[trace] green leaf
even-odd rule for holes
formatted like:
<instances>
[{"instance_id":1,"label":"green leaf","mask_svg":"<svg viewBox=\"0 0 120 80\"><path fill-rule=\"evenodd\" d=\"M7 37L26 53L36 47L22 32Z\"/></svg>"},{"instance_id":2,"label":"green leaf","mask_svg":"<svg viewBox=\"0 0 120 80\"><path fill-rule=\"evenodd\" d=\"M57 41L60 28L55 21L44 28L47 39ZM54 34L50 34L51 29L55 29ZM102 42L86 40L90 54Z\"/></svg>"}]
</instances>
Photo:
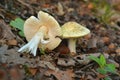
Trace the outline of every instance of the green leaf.
<instances>
[{"instance_id":1,"label":"green leaf","mask_svg":"<svg viewBox=\"0 0 120 80\"><path fill-rule=\"evenodd\" d=\"M107 77L105 77L104 80L112 80L109 76Z\"/></svg>"},{"instance_id":2,"label":"green leaf","mask_svg":"<svg viewBox=\"0 0 120 80\"><path fill-rule=\"evenodd\" d=\"M18 29L23 31L24 22L25 21L20 18L16 18L16 19L11 21L10 24L12 26Z\"/></svg>"},{"instance_id":3,"label":"green leaf","mask_svg":"<svg viewBox=\"0 0 120 80\"><path fill-rule=\"evenodd\" d=\"M20 18L16 18L16 19L11 21L10 24L11 26L18 29L19 31L20 29L19 34L20 36L24 37L24 35L23 31L24 33L23 28L24 24L24 20L23 20Z\"/></svg>"},{"instance_id":4,"label":"green leaf","mask_svg":"<svg viewBox=\"0 0 120 80\"><path fill-rule=\"evenodd\" d=\"M107 74L107 71L103 68L98 68L97 71L101 74Z\"/></svg>"},{"instance_id":5,"label":"green leaf","mask_svg":"<svg viewBox=\"0 0 120 80\"><path fill-rule=\"evenodd\" d=\"M114 64L107 64L105 68L105 70L112 73L116 73L116 69Z\"/></svg>"},{"instance_id":6,"label":"green leaf","mask_svg":"<svg viewBox=\"0 0 120 80\"><path fill-rule=\"evenodd\" d=\"M45 50L42 48L40 48L40 52L41 54L45 54Z\"/></svg>"},{"instance_id":7,"label":"green leaf","mask_svg":"<svg viewBox=\"0 0 120 80\"><path fill-rule=\"evenodd\" d=\"M104 56L102 55L100 55L100 61L101 67L104 67L106 64L106 60Z\"/></svg>"},{"instance_id":8,"label":"green leaf","mask_svg":"<svg viewBox=\"0 0 120 80\"><path fill-rule=\"evenodd\" d=\"M100 67L101 65L101 63L99 58L95 56L91 55L90 54L89 58L99 64Z\"/></svg>"},{"instance_id":9,"label":"green leaf","mask_svg":"<svg viewBox=\"0 0 120 80\"><path fill-rule=\"evenodd\" d=\"M24 37L25 36L23 32L21 31L19 31L19 35L22 37Z\"/></svg>"}]
</instances>

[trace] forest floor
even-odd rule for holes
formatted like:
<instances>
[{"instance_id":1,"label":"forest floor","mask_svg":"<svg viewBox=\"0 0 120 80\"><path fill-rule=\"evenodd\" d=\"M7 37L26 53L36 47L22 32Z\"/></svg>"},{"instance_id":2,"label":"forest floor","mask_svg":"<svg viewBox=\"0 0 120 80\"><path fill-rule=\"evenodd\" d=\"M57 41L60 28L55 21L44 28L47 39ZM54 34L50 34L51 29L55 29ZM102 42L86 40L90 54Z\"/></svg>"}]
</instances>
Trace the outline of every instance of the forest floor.
<instances>
[{"instance_id":1,"label":"forest floor","mask_svg":"<svg viewBox=\"0 0 120 80\"><path fill-rule=\"evenodd\" d=\"M102 1L96 0L43 0L0 0L0 80L120 80L120 14L120 4L119 6L120 2L119 0L100 0ZM40 10L47 12L55 18L61 26L65 23L69 21L74 21L86 27L91 31L90 34L84 37L78 39L77 44L76 51L77 49L77 54L73 56L69 55L69 50L67 46L67 40L63 40L59 46L54 50L50 51L45 51L45 54L40 54L40 53L39 49L37 52L37 56L34 57L33 55L18 52L18 49L27 43L25 37L21 37L18 32L19 32L19 30L11 26L10 27L10 22L15 19L18 18L25 20L31 16L36 16L37 14ZM109 69L105 74L99 73L102 71L98 71L100 65L93 60L91 60L88 58L91 54L92 55L99 58L99 57L102 53L103 54L106 62L102 69L105 69L106 65L111 64L115 65L115 71L110 69L114 69L114 67ZM104 60L103 58L103 62L104 64Z\"/></svg>"}]
</instances>

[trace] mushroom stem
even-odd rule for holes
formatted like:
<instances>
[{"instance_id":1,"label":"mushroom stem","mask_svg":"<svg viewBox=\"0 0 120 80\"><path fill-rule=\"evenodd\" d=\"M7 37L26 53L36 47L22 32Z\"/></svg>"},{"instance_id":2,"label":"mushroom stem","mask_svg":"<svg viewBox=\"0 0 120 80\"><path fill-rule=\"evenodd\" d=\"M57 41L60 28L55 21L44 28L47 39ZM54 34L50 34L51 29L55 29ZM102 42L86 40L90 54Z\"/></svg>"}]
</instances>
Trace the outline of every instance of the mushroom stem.
<instances>
[{"instance_id":1,"label":"mushroom stem","mask_svg":"<svg viewBox=\"0 0 120 80\"><path fill-rule=\"evenodd\" d=\"M30 41L24 46L17 51L20 52L29 52L35 56L36 56L36 53L39 43L46 44L50 41L46 40L44 40L44 37L47 32L47 28L44 26L40 27L40 29L38 31Z\"/></svg>"},{"instance_id":2,"label":"mushroom stem","mask_svg":"<svg viewBox=\"0 0 120 80\"><path fill-rule=\"evenodd\" d=\"M70 38L68 42L68 46L69 48L71 53L76 53L76 39L72 38L71 39Z\"/></svg>"}]
</instances>

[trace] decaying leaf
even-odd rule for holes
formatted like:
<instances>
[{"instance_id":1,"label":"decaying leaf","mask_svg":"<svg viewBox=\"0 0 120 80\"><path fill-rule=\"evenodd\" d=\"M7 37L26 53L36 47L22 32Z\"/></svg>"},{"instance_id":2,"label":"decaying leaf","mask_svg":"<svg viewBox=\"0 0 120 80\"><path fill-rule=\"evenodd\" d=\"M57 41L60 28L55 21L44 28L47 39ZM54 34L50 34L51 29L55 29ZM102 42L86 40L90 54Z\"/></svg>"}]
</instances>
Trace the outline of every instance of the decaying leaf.
<instances>
[{"instance_id":1,"label":"decaying leaf","mask_svg":"<svg viewBox=\"0 0 120 80\"><path fill-rule=\"evenodd\" d=\"M24 42L20 37L16 35L12 32L10 27L8 25L7 26L3 20L0 20L0 32L1 30L0 35L0 39L11 40L12 40L16 39L18 43L19 42L23 42L24 44ZM15 42L15 44L16 44L16 43Z\"/></svg>"},{"instance_id":2,"label":"decaying leaf","mask_svg":"<svg viewBox=\"0 0 120 80\"><path fill-rule=\"evenodd\" d=\"M73 70L69 70L63 71L59 70L57 71L49 70L45 73L47 77L48 76L53 75L58 79L56 80L73 80L74 75Z\"/></svg>"},{"instance_id":3,"label":"decaying leaf","mask_svg":"<svg viewBox=\"0 0 120 80\"><path fill-rule=\"evenodd\" d=\"M42 67L46 68L46 65L49 69L57 71L58 70L60 69L57 68L49 62L45 61L39 61L39 66Z\"/></svg>"},{"instance_id":4,"label":"decaying leaf","mask_svg":"<svg viewBox=\"0 0 120 80\"><path fill-rule=\"evenodd\" d=\"M34 76L36 74L37 70L36 68L29 68L29 72Z\"/></svg>"},{"instance_id":5,"label":"decaying leaf","mask_svg":"<svg viewBox=\"0 0 120 80\"><path fill-rule=\"evenodd\" d=\"M3 38L10 39L14 39L15 37L15 36L12 32L9 26L5 24L5 22L1 20L0 21L0 28L2 32L0 34L2 37Z\"/></svg>"},{"instance_id":6,"label":"decaying leaf","mask_svg":"<svg viewBox=\"0 0 120 80\"><path fill-rule=\"evenodd\" d=\"M9 69L9 73L11 80L22 80L23 78L23 74L21 74L20 69L19 71L18 67L12 67L10 68Z\"/></svg>"},{"instance_id":7,"label":"decaying leaf","mask_svg":"<svg viewBox=\"0 0 120 80\"><path fill-rule=\"evenodd\" d=\"M91 39L88 41L88 48L97 48L97 39L95 38Z\"/></svg>"},{"instance_id":8,"label":"decaying leaf","mask_svg":"<svg viewBox=\"0 0 120 80\"><path fill-rule=\"evenodd\" d=\"M66 59L62 58L58 58L57 64L61 66L67 67L70 66L75 66L75 61L73 59L69 58Z\"/></svg>"},{"instance_id":9,"label":"decaying leaf","mask_svg":"<svg viewBox=\"0 0 120 80\"><path fill-rule=\"evenodd\" d=\"M9 79L7 74L6 76L7 72L5 67L4 69L1 65L0 68L0 80L8 80Z\"/></svg>"},{"instance_id":10,"label":"decaying leaf","mask_svg":"<svg viewBox=\"0 0 120 80\"><path fill-rule=\"evenodd\" d=\"M15 39L10 39L12 40L8 40L7 43L8 45L12 45L16 46L17 44L17 40Z\"/></svg>"},{"instance_id":11,"label":"decaying leaf","mask_svg":"<svg viewBox=\"0 0 120 80\"><path fill-rule=\"evenodd\" d=\"M36 59L32 58L31 59L27 57L22 56L24 57L21 57L21 54L17 52L18 48L16 49L9 49L8 51L8 47L9 46L5 45L4 46L0 48L0 61L3 63L14 64L15 65L20 64L28 66L32 68L41 67L46 68L46 65L49 69L54 70L58 70L58 68L57 68L49 62L47 61L41 61L40 58L34 58Z\"/></svg>"}]
</instances>

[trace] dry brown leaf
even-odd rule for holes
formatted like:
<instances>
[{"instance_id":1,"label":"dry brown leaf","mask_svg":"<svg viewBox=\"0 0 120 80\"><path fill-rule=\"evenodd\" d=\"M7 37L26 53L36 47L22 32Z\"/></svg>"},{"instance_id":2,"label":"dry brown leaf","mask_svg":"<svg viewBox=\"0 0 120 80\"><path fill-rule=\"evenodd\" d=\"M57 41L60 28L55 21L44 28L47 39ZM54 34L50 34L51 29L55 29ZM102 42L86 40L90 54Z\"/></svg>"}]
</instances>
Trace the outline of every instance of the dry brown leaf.
<instances>
[{"instance_id":1,"label":"dry brown leaf","mask_svg":"<svg viewBox=\"0 0 120 80\"><path fill-rule=\"evenodd\" d=\"M108 48L111 49L115 49L115 45L116 44L112 43L110 44L109 44Z\"/></svg>"},{"instance_id":2,"label":"dry brown leaf","mask_svg":"<svg viewBox=\"0 0 120 80\"><path fill-rule=\"evenodd\" d=\"M54 70L58 70L58 68L57 68L51 63L47 61L41 61L40 58L41 57L31 58L24 56L22 57L20 56L21 54L17 52L18 48L16 49L8 49L10 50L6 49L9 47L6 45L4 45L4 46L0 48L0 60L2 63L6 63L11 64L11 63L15 65L19 64L28 66L29 67L34 68L39 67L46 68L46 65L49 69Z\"/></svg>"},{"instance_id":3,"label":"dry brown leaf","mask_svg":"<svg viewBox=\"0 0 120 80\"><path fill-rule=\"evenodd\" d=\"M42 7L45 8L49 8L51 6L48 4L43 4Z\"/></svg>"},{"instance_id":4,"label":"dry brown leaf","mask_svg":"<svg viewBox=\"0 0 120 80\"><path fill-rule=\"evenodd\" d=\"M38 66L45 68L46 68L46 65L49 69L57 71L58 70L60 70L54 66L54 65L49 62L45 61L39 61L39 65Z\"/></svg>"},{"instance_id":5,"label":"dry brown leaf","mask_svg":"<svg viewBox=\"0 0 120 80\"><path fill-rule=\"evenodd\" d=\"M106 77L105 75L99 74L96 76L100 79L102 79Z\"/></svg>"},{"instance_id":6,"label":"dry brown leaf","mask_svg":"<svg viewBox=\"0 0 120 80\"><path fill-rule=\"evenodd\" d=\"M36 74L37 70L36 68L29 68L29 72L34 76Z\"/></svg>"},{"instance_id":7,"label":"dry brown leaf","mask_svg":"<svg viewBox=\"0 0 120 80\"><path fill-rule=\"evenodd\" d=\"M0 21L0 26L2 33L1 31L0 35L2 35L2 37L8 39L9 40L10 39L14 39L15 37L15 36L12 32L9 26L5 24L5 22L1 20Z\"/></svg>"},{"instance_id":8,"label":"dry brown leaf","mask_svg":"<svg viewBox=\"0 0 120 80\"><path fill-rule=\"evenodd\" d=\"M59 71L48 70L45 74L48 76L52 75L51 74L55 76L58 80L73 80L74 75L73 70L68 70L64 71L58 70Z\"/></svg>"},{"instance_id":9,"label":"dry brown leaf","mask_svg":"<svg viewBox=\"0 0 120 80\"><path fill-rule=\"evenodd\" d=\"M0 39L10 40L14 40L16 38L17 41L25 43L24 42L19 36L18 36L14 34L11 30L10 26L6 25L6 23L2 20L0 20L0 31L1 29L0 35ZM13 43L16 44L16 43L17 42Z\"/></svg>"},{"instance_id":10,"label":"dry brown leaf","mask_svg":"<svg viewBox=\"0 0 120 80\"><path fill-rule=\"evenodd\" d=\"M9 67L9 72L11 80L22 80L23 79L21 74L18 68L16 67L11 67L10 69Z\"/></svg>"},{"instance_id":11,"label":"dry brown leaf","mask_svg":"<svg viewBox=\"0 0 120 80\"><path fill-rule=\"evenodd\" d=\"M94 8L94 4L93 3L89 3L88 5L88 9L92 10Z\"/></svg>"},{"instance_id":12,"label":"dry brown leaf","mask_svg":"<svg viewBox=\"0 0 120 80\"><path fill-rule=\"evenodd\" d=\"M7 73L6 68L3 68L1 65L0 68L0 80L9 80L8 75L6 75Z\"/></svg>"},{"instance_id":13,"label":"dry brown leaf","mask_svg":"<svg viewBox=\"0 0 120 80\"><path fill-rule=\"evenodd\" d=\"M68 59L64 58L58 58L57 64L61 66L67 67L70 66L75 66L75 61L73 59L69 58Z\"/></svg>"},{"instance_id":14,"label":"dry brown leaf","mask_svg":"<svg viewBox=\"0 0 120 80\"><path fill-rule=\"evenodd\" d=\"M8 40L7 43L8 45L12 45L16 46L17 45L17 41L14 39L10 39L12 40Z\"/></svg>"},{"instance_id":15,"label":"dry brown leaf","mask_svg":"<svg viewBox=\"0 0 120 80\"><path fill-rule=\"evenodd\" d=\"M92 38L94 39L90 39L88 42L88 48L96 48L97 46L97 38Z\"/></svg>"},{"instance_id":16,"label":"dry brown leaf","mask_svg":"<svg viewBox=\"0 0 120 80\"><path fill-rule=\"evenodd\" d=\"M102 37L103 42L106 43L110 42L110 38L108 37Z\"/></svg>"}]
</instances>

